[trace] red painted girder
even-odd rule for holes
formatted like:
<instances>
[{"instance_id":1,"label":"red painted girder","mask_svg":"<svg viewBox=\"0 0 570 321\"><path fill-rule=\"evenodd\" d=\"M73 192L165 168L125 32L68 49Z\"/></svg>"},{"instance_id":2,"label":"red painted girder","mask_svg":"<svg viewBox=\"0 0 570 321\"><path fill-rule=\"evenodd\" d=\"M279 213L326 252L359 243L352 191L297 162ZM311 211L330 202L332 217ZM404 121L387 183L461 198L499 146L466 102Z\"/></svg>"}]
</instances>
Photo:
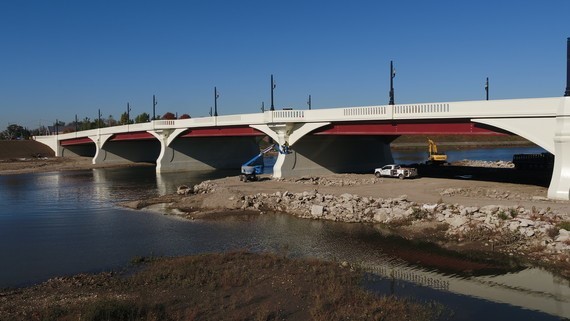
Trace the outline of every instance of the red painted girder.
<instances>
[{"instance_id":1,"label":"red painted girder","mask_svg":"<svg viewBox=\"0 0 570 321\"><path fill-rule=\"evenodd\" d=\"M91 139L87 137L85 137L81 138L69 139L60 141L60 145L63 146L69 146L76 145L87 144L91 143L94 144L94 143Z\"/></svg>"},{"instance_id":2,"label":"red painted girder","mask_svg":"<svg viewBox=\"0 0 570 321\"><path fill-rule=\"evenodd\" d=\"M213 127L195 128L189 129L185 132L180 135L180 137L197 137L230 136L263 136L266 134L248 126L233 126L231 127Z\"/></svg>"},{"instance_id":3,"label":"red painted girder","mask_svg":"<svg viewBox=\"0 0 570 321\"><path fill-rule=\"evenodd\" d=\"M117 141L136 140L140 140L157 139L153 135L145 131L143 132L139 132L119 133L114 135L108 140L113 141Z\"/></svg>"},{"instance_id":4,"label":"red painted girder","mask_svg":"<svg viewBox=\"0 0 570 321\"><path fill-rule=\"evenodd\" d=\"M319 135L393 135L416 134L468 134L491 135L502 135L506 132L491 127L487 127L483 125L470 122L467 120L456 120L458 121L414 122L384 122L368 123L362 122L340 123L335 123L317 130L312 134Z\"/></svg>"}]
</instances>

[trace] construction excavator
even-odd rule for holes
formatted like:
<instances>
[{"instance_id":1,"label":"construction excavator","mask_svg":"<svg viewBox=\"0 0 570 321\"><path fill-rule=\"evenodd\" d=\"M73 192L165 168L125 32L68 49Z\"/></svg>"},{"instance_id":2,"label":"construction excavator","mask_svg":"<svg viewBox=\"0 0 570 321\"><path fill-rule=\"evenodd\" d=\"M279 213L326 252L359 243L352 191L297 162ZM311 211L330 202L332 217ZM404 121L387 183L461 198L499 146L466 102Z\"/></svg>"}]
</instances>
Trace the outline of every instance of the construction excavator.
<instances>
[{"instance_id":1,"label":"construction excavator","mask_svg":"<svg viewBox=\"0 0 570 321\"><path fill-rule=\"evenodd\" d=\"M425 162L429 165L441 165L447 163L447 155L443 153L438 152L437 146L431 139L427 138L428 142L428 160Z\"/></svg>"}]
</instances>

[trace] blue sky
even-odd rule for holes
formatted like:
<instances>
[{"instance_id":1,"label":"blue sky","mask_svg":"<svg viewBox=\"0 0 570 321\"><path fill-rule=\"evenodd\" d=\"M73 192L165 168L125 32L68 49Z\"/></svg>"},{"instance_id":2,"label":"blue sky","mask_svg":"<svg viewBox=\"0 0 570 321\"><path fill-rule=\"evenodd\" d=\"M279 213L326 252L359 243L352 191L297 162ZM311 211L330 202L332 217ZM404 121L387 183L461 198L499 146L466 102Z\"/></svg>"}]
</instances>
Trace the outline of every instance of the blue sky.
<instances>
[{"instance_id":1,"label":"blue sky","mask_svg":"<svg viewBox=\"0 0 570 321\"><path fill-rule=\"evenodd\" d=\"M386 104L388 100L389 64L393 59L397 72L395 83L396 103L410 103L484 99L485 78L490 77L491 99L563 96L565 87L566 69L566 40L570 35L570 0L528 1L462 1L452 0L430 1L336 1L264 0L220 1L216 0L162 1L0 0L0 130L13 122L32 128L53 123L56 118L69 123L74 117L95 119L99 108L103 115L118 118L130 102L132 116L145 112L152 113L152 94L158 97L157 113L188 113L193 117L206 116L213 103L213 87L219 90L218 108L220 115L259 112L263 100L266 107L270 105L270 74L275 75L275 103L277 108L288 107L306 110L308 94L312 96L313 108L321 108Z\"/></svg>"}]
</instances>

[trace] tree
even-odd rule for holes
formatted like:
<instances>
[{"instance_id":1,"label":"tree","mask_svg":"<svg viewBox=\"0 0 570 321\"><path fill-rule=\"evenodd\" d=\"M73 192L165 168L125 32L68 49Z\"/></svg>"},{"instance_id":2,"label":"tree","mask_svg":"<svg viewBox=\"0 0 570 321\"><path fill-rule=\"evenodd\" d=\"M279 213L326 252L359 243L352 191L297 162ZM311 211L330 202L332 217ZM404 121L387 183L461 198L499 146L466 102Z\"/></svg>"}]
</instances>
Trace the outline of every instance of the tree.
<instances>
[{"instance_id":1,"label":"tree","mask_svg":"<svg viewBox=\"0 0 570 321\"><path fill-rule=\"evenodd\" d=\"M142 123L149 122L150 120L150 115L148 113L144 112L141 114L136 116L134 122L137 123Z\"/></svg>"},{"instance_id":2,"label":"tree","mask_svg":"<svg viewBox=\"0 0 570 321\"><path fill-rule=\"evenodd\" d=\"M178 118L181 119L189 119L192 117L188 114L183 114Z\"/></svg>"},{"instance_id":3,"label":"tree","mask_svg":"<svg viewBox=\"0 0 570 321\"><path fill-rule=\"evenodd\" d=\"M162 119L169 120L175 120L176 118L176 117L173 113L169 112L165 113L162 117Z\"/></svg>"},{"instance_id":4,"label":"tree","mask_svg":"<svg viewBox=\"0 0 570 321\"><path fill-rule=\"evenodd\" d=\"M129 113L128 115L127 112L123 112L125 113L122 113L119 121L119 124L124 125L128 124L132 124L133 123L131 119L127 118L129 117Z\"/></svg>"},{"instance_id":5,"label":"tree","mask_svg":"<svg viewBox=\"0 0 570 321\"><path fill-rule=\"evenodd\" d=\"M111 127L112 126L116 126L117 124L117 122L112 115L109 115L108 119L107 120L107 126Z\"/></svg>"},{"instance_id":6,"label":"tree","mask_svg":"<svg viewBox=\"0 0 570 321\"><path fill-rule=\"evenodd\" d=\"M4 132L0 133L1 139L5 140L24 139L29 139L31 135L30 131L26 129L20 125L16 124L12 124L8 126L7 127L7 128Z\"/></svg>"},{"instance_id":7,"label":"tree","mask_svg":"<svg viewBox=\"0 0 570 321\"><path fill-rule=\"evenodd\" d=\"M85 117L79 124L79 129L82 130L86 130L90 129L95 128L91 122L91 118L90 120L89 117ZM94 122L95 124L96 126L96 122Z\"/></svg>"}]
</instances>

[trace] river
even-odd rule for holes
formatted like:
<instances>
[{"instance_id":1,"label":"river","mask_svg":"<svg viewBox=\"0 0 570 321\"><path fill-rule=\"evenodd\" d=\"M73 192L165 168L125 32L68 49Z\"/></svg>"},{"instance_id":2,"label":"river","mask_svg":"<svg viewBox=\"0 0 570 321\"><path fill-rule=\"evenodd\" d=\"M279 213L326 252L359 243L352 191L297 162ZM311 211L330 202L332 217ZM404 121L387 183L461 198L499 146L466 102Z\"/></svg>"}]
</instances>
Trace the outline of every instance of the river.
<instances>
[{"instance_id":1,"label":"river","mask_svg":"<svg viewBox=\"0 0 570 321\"><path fill-rule=\"evenodd\" d=\"M0 176L0 287L21 286L43 281L51 277L86 272L96 272L124 267L133 257L154 255L169 256L246 249L254 251L287 251L291 256L314 257L358 263L369 270L371 278L365 285L374 291L410 297L420 300L437 300L455 311L452 320L504 320L517 318L523 320L558 320L562 317L570 317L570 283L538 268L512 268L474 272L420 265L405 257L418 251L432 256L436 261L441 255L429 249L418 249L415 244L388 237L375 226L304 220L281 214L270 214L230 218L218 221L190 221L146 211L135 211L117 207L118 202L174 192L179 184L195 184L205 179L234 175L230 172L156 174L153 167L132 167ZM489 151L474 150L473 152L491 157ZM469 155L460 157L475 159Z\"/></svg>"}]
</instances>

